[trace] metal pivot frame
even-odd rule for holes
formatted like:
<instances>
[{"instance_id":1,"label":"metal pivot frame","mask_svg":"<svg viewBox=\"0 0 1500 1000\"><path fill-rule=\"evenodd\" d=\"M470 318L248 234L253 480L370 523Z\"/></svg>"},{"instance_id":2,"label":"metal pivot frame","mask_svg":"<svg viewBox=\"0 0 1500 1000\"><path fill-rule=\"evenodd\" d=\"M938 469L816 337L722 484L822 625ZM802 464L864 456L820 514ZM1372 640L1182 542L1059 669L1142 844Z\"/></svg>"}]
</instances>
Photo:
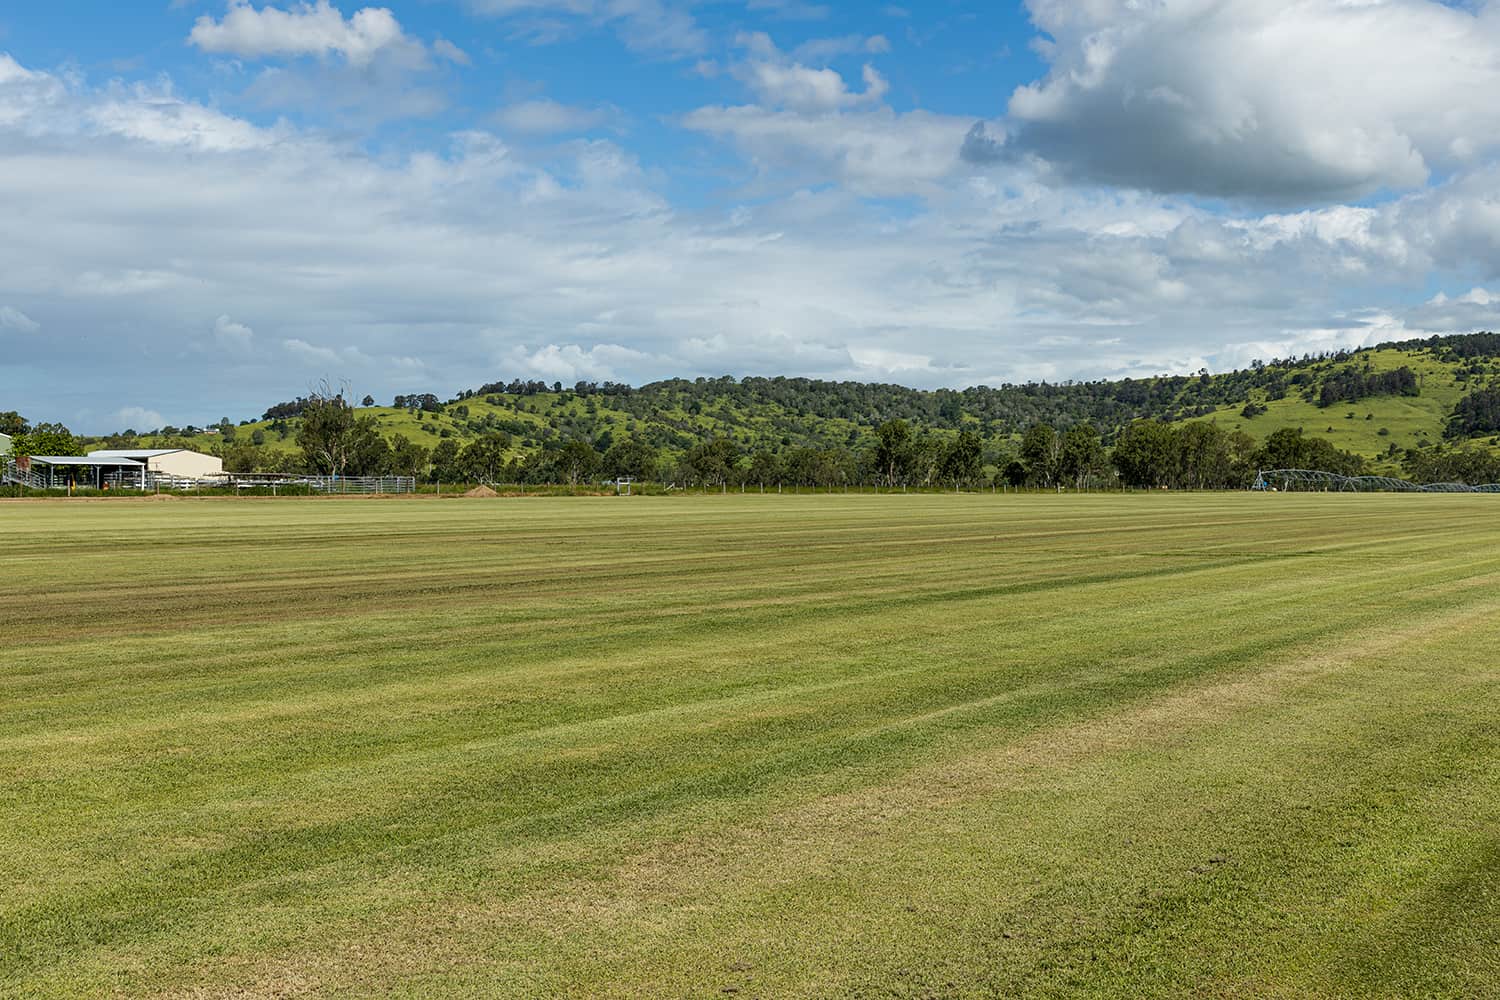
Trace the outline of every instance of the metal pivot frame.
<instances>
[{"instance_id":1,"label":"metal pivot frame","mask_svg":"<svg viewBox=\"0 0 1500 1000\"><path fill-rule=\"evenodd\" d=\"M1500 484L1472 485L1461 483L1418 484L1394 477L1382 476L1363 476L1351 477L1320 470L1293 469L1259 470L1254 487L1259 490L1349 492L1469 493L1500 493Z\"/></svg>"}]
</instances>

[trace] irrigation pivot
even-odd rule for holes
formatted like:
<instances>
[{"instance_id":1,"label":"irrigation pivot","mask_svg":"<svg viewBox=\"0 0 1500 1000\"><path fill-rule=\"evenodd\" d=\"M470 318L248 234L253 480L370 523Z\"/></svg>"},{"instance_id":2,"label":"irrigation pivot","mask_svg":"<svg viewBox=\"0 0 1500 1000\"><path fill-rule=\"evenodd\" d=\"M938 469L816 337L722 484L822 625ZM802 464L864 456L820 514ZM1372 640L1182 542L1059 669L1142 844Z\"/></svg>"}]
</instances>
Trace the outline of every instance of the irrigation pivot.
<instances>
[{"instance_id":1,"label":"irrigation pivot","mask_svg":"<svg viewBox=\"0 0 1500 1000\"><path fill-rule=\"evenodd\" d=\"M1500 484L1472 485L1461 483L1418 484L1389 476L1364 476L1350 477L1326 471L1297 469L1278 469L1258 471L1253 490L1265 491L1386 492L1435 493L1500 493Z\"/></svg>"}]
</instances>

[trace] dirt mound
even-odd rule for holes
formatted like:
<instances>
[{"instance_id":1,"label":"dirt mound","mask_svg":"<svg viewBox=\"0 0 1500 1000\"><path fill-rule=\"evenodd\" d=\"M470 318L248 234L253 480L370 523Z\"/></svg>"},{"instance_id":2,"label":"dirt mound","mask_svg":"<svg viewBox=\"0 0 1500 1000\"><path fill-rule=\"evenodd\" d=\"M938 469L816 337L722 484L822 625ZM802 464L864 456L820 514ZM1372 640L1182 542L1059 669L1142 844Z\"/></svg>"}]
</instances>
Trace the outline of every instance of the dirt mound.
<instances>
[{"instance_id":1,"label":"dirt mound","mask_svg":"<svg viewBox=\"0 0 1500 1000\"><path fill-rule=\"evenodd\" d=\"M473 498L496 498L500 495L489 486L481 485L470 490L464 493L463 496Z\"/></svg>"},{"instance_id":2,"label":"dirt mound","mask_svg":"<svg viewBox=\"0 0 1500 1000\"><path fill-rule=\"evenodd\" d=\"M171 494L147 494L140 499L148 501L175 501L181 498Z\"/></svg>"}]
</instances>

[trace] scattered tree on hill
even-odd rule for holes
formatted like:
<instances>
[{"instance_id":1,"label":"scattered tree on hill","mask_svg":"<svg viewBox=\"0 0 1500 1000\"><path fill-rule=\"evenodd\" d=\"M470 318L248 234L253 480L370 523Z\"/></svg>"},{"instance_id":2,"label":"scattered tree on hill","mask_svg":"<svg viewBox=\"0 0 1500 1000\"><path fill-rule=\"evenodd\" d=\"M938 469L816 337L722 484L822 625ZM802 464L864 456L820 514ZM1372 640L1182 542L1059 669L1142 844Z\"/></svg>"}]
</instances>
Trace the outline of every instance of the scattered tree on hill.
<instances>
[{"instance_id":1,"label":"scattered tree on hill","mask_svg":"<svg viewBox=\"0 0 1500 1000\"><path fill-rule=\"evenodd\" d=\"M1368 397L1397 395L1414 397L1420 394L1419 382L1416 374L1411 368L1405 366L1390 372L1366 374L1353 367L1346 366L1324 377L1318 397L1318 406L1327 407L1339 402L1354 402Z\"/></svg>"},{"instance_id":2,"label":"scattered tree on hill","mask_svg":"<svg viewBox=\"0 0 1500 1000\"><path fill-rule=\"evenodd\" d=\"M1500 386L1473 391L1459 400L1445 427L1445 436L1451 438L1461 438L1500 431Z\"/></svg>"},{"instance_id":3,"label":"scattered tree on hill","mask_svg":"<svg viewBox=\"0 0 1500 1000\"><path fill-rule=\"evenodd\" d=\"M398 395L393 398L393 406L397 409L405 409L425 413L439 413L443 411L443 405L434 394L429 393L424 394Z\"/></svg>"},{"instance_id":4,"label":"scattered tree on hill","mask_svg":"<svg viewBox=\"0 0 1500 1000\"><path fill-rule=\"evenodd\" d=\"M266 409L261 418L267 421L278 421L299 416L306 405L306 400L299 397L299 400L274 404Z\"/></svg>"}]
</instances>

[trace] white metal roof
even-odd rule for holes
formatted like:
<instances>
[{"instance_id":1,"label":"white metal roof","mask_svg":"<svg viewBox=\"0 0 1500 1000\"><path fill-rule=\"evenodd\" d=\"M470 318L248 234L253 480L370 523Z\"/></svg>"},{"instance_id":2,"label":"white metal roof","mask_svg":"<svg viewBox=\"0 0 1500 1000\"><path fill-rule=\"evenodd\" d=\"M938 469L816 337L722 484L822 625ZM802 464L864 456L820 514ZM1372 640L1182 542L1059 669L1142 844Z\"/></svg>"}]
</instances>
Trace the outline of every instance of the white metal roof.
<instances>
[{"instance_id":1,"label":"white metal roof","mask_svg":"<svg viewBox=\"0 0 1500 1000\"><path fill-rule=\"evenodd\" d=\"M184 451L184 449L111 449L107 450L97 450L89 452L89 457L113 458L117 457L126 458L150 458Z\"/></svg>"},{"instance_id":2,"label":"white metal roof","mask_svg":"<svg viewBox=\"0 0 1500 1000\"><path fill-rule=\"evenodd\" d=\"M141 467L143 463L132 459L121 457L112 457L97 453L86 456L30 456L30 462L53 466L96 466Z\"/></svg>"}]
</instances>

